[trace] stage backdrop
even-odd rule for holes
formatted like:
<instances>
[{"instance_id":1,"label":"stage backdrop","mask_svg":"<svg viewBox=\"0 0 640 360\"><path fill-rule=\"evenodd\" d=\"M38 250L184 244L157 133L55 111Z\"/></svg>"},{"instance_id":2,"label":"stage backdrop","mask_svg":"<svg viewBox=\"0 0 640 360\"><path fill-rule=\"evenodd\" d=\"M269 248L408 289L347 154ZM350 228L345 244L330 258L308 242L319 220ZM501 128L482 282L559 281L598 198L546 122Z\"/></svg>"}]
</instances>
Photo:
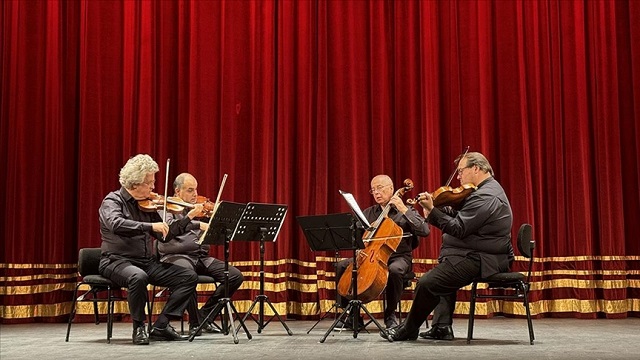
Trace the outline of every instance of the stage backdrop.
<instances>
[{"instance_id":1,"label":"stage backdrop","mask_svg":"<svg viewBox=\"0 0 640 360\"><path fill-rule=\"evenodd\" d=\"M155 190L164 192L166 161L170 157L170 179L187 170L197 177L201 194L215 199L224 173L229 175L221 200L287 204L288 214L276 242L266 244L266 293L282 316L313 319L332 305L335 294L333 252L311 252L295 217L349 211L338 190L351 191L362 207L374 204L368 192L371 177L388 173L397 185L410 177L418 187L409 196L443 186L455 166L452 162L465 146L486 154L511 201L514 217L513 239L521 223L531 223L536 244L531 303L534 316L581 317L626 317L640 314L640 180L640 2L628 1L111 1L8 1L2 2L0 65L0 163L4 168L0 229L1 322L65 321L69 313L79 248L100 247L98 208L107 192L118 189L118 171L133 154L148 153L160 164ZM230 259L247 277L234 302L243 313L259 290L259 247L257 242L231 242ZM435 228L414 253L414 270L419 276L436 264L442 233ZM479 303L479 315L523 316L522 305L508 302ZM456 313L467 314L469 290L463 289ZM513 268L523 271L526 263L518 256ZM127 314L126 303L120 302L115 311ZM368 307L379 314L379 300ZM211 253L221 258L218 246ZM90 306L79 310L89 315Z\"/></svg>"}]
</instances>

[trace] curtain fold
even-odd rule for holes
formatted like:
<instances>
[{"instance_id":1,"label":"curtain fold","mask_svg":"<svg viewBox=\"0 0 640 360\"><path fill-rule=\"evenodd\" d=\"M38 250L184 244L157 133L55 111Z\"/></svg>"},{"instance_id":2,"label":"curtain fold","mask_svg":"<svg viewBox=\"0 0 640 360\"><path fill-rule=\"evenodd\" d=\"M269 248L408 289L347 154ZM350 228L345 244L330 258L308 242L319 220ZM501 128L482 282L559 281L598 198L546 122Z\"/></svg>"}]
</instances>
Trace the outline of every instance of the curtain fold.
<instances>
[{"instance_id":1,"label":"curtain fold","mask_svg":"<svg viewBox=\"0 0 640 360\"><path fill-rule=\"evenodd\" d=\"M0 163L6 165L4 206L0 208L0 277L3 281L0 322L58 321L68 315L79 248L100 246L97 210L105 194L119 187L118 169L136 153L148 153L160 164L156 192L164 192L166 161L170 158L169 183L181 172L192 172L199 181L199 193L215 200L224 173L229 175L221 200L287 204L289 211L277 241L266 245L267 294L282 315L311 319L334 304L334 252L312 253L294 217L349 211L338 190L351 191L363 208L374 203L368 192L371 177L386 172L398 186L408 177L417 185L411 196L443 186L454 169L453 159L467 146L486 155L510 198L514 214L514 239L520 223L532 223L536 242L532 310L536 316L611 317L639 316L640 310L640 224L634 215L640 212L640 119L636 104L640 104L640 4L633 1L513 1L491 2L446 1L108 1L26 1L3 1L0 19ZM259 248L257 242L231 242L231 260L248 278L237 296L237 309L245 312L259 289ZM442 235L436 228L414 253L414 271L421 275L436 264ZM501 302L482 305L479 315L524 315L520 307ZM458 314L468 311L468 289L461 290ZM513 268L524 272L526 261L518 257ZM211 255L222 258L222 249L214 248ZM379 300L368 308L380 313Z\"/></svg>"}]
</instances>

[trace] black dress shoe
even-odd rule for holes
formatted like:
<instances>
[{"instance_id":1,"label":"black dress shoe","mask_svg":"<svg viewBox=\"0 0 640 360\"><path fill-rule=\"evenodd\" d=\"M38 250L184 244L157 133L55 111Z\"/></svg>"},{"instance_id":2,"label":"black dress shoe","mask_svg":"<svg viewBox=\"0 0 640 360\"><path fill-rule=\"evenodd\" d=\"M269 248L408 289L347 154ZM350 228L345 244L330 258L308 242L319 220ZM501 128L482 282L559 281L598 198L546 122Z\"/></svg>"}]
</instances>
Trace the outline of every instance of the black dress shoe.
<instances>
[{"instance_id":1,"label":"black dress shoe","mask_svg":"<svg viewBox=\"0 0 640 360\"><path fill-rule=\"evenodd\" d=\"M138 345L148 345L149 343L149 335L148 335L146 330L146 326L142 325L144 326L139 326L134 329L133 332L132 336L133 344Z\"/></svg>"},{"instance_id":2,"label":"black dress shoe","mask_svg":"<svg viewBox=\"0 0 640 360\"><path fill-rule=\"evenodd\" d=\"M440 326L434 325L428 331L422 332L418 335L422 338L428 339L445 340L454 340L454 335L452 327L449 325L444 326Z\"/></svg>"},{"instance_id":3,"label":"black dress shoe","mask_svg":"<svg viewBox=\"0 0 640 360\"><path fill-rule=\"evenodd\" d=\"M221 329L213 324L209 322L208 322L203 326L202 330L207 333L221 333Z\"/></svg>"},{"instance_id":4,"label":"black dress shoe","mask_svg":"<svg viewBox=\"0 0 640 360\"><path fill-rule=\"evenodd\" d=\"M394 328L387 329L386 331L381 331L380 336L392 342L395 341L413 341L417 339L418 335L417 333L408 331L404 325L401 325Z\"/></svg>"},{"instance_id":5,"label":"black dress shoe","mask_svg":"<svg viewBox=\"0 0 640 360\"><path fill-rule=\"evenodd\" d=\"M388 329L394 328L398 326L398 324L395 318L394 316L394 318L386 319L385 322L385 327Z\"/></svg>"},{"instance_id":6,"label":"black dress shoe","mask_svg":"<svg viewBox=\"0 0 640 360\"><path fill-rule=\"evenodd\" d=\"M165 328L161 329L154 326L150 334L150 338L155 340L174 341L180 341L188 339L180 335L171 325L167 325Z\"/></svg>"},{"instance_id":7,"label":"black dress shoe","mask_svg":"<svg viewBox=\"0 0 640 360\"><path fill-rule=\"evenodd\" d=\"M196 332L196 330L198 330L199 324L190 324L189 329L189 335L192 336L201 336L204 327L202 328L198 331ZM195 335L192 334L194 334L195 332Z\"/></svg>"}]
</instances>

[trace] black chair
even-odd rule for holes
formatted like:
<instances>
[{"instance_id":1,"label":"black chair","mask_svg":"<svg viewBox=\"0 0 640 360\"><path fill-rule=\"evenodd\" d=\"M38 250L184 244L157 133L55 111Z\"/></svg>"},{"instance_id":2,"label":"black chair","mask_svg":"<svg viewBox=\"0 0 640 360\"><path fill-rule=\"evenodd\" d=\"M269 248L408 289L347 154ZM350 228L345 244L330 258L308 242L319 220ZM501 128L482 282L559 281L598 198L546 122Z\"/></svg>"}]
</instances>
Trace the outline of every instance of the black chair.
<instances>
[{"instance_id":1,"label":"black chair","mask_svg":"<svg viewBox=\"0 0 640 360\"><path fill-rule=\"evenodd\" d=\"M417 280L415 272L413 270L413 263L409 270L403 277L403 293L413 293L414 283ZM402 324L402 296L398 305L398 322Z\"/></svg>"},{"instance_id":2,"label":"black chair","mask_svg":"<svg viewBox=\"0 0 640 360\"><path fill-rule=\"evenodd\" d=\"M157 293L155 284L152 291L154 295L152 298L150 306L150 314L153 314L153 310L156 298L168 297L170 290L169 288L163 288L159 291ZM198 275L198 285L203 284L214 284L214 292L217 287L218 283L213 277L205 275ZM181 333L183 334L185 333L184 328L184 316L181 320ZM215 327L220 328L213 320L215 319L210 319L211 322Z\"/></svg>"},{"instance_id":3,"label":"black chair","mask_svg":"<svg viewBox=\"0 0 640 360\"><path fill-rule=\"evenodd\" d=\"M417 280L415 272L413 272L413 263L407 272L403 276L403 290L402 294L409 293L413 293L413 283ZM397 307L396 311L398 314L398 318L397 316L398 323L402 323L402 295ZM382 297L383 309L387 309L387 303L386 290L382 293L383 299ZM366 325L372 322L368 321Z\"/></svg>"},{"instance_id":4,"label":"black chair","mask_svg":"<svg viewBox=\"0 0 640 360\"><path fill-rule=\"evenodd\" d=\"M116 300L127 300L121 296L114 295L114 291L121 290L121 288L110 280L100 275L98 269L101 256L101 248L84 248L79 250L78 270L81 280L77 282L73 296L71 311L68 322L66 337L66 342L68 342L72 323L76 313L77 303L83 301L88 301L93 302L95 321L96 325L100 324L98 305L101 302L107 304L107 343L109 343L112 336L114 305ZM88 285L90 289L78 297L78 289L84 285ZM99 297L99 293L106 292L106 297Z\"/></svg>"},{"instance_id":5,"label":"black chair","mask_svg":"<svg viewBox=\"0 0 640 360\"><path fill-rule=\"evenodd\" d=\"M530 344L533 345L534 339L534 334L531 317L528 296L532 267L534 259L533 252L536 243L532 239L532 228L530 224L522 224L518 233L517 244L518 250L522 256L529 259L527 275L517 272L511 272L499 273L486 278L477 279L472 283L470 309L468 328L467 343L469 343L473 337L473 330L476 299L480 298L495 299L522 300L526 312L529 334ZM486 283L488 289L505 289L506 294L491 294L490 292L485 294L479 294L477 290L478 283Z\"/></svg>"}]
</instances>

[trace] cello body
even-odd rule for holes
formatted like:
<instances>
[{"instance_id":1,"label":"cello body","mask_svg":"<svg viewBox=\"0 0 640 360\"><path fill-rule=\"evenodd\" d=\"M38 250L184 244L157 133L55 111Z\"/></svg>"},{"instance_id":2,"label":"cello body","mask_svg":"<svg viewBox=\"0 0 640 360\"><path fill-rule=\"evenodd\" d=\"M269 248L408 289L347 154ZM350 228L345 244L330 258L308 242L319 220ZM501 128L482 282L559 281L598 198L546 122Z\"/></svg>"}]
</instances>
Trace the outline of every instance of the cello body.
<instances>
[{"instance_id":1,"label":"cello body","mask_svg":"<svg viewBox=\"0 0 640 360\"><path fill-rule=\"evenodd\" d=\"M387 263L389 258L395 251L402 240L403 230L395 222L386 216L376 229L370 232L368 231L364 233L363 240L366 244L364 249L362 249L356 254L357 268L357 299L365 303L367 303L377 298L386 287L389 274ZM353 262L347 268L338 283L338 293L350 300L354 298L353 293L352 280Z\"/></svg>"}]
</instances>

